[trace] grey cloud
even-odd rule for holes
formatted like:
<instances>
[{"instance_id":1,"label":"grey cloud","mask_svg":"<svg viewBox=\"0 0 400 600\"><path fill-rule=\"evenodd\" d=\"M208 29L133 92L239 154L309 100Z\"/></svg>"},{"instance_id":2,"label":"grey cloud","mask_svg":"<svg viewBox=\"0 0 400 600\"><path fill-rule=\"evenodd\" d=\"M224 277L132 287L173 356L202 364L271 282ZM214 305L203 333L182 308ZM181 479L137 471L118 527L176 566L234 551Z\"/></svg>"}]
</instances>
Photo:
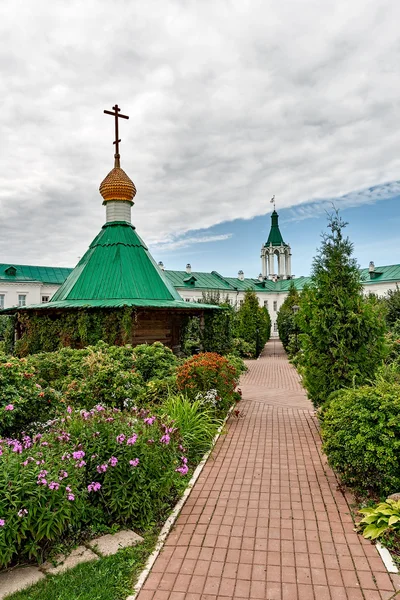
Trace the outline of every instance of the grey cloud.
<instances>
[{"instance_id":1,"label":"grey cloud","mask_svg":"<svg viewBox=\"0 0 400 600\"><path fill-rule=\"evenodd\" d=\"M118 102L131 119L121 124L122 165L139 188L132 216L140 234L151 244L164 243L190 232L232 219L253 217L269 211L269 197L275 192L279 207L294 207L294 219L314 212L301 207L354 193L347 201L360 204L385 198L394 188L372 195L362 190L399 179L400 167L397 134L400 83L399 4L394 0L382 0L378 3L338 0L331 4L314 0L261 1L185 2L174 0L134 3L117 0L112 7L104 0L21 3L17 10L12 0L2 2L0 67L5 95L0 118L0 256L26 260L28 247L30 262L74 265L105 219L97 186L112 167L113 122L102 111Z\"/></svg>"}]
</instances>

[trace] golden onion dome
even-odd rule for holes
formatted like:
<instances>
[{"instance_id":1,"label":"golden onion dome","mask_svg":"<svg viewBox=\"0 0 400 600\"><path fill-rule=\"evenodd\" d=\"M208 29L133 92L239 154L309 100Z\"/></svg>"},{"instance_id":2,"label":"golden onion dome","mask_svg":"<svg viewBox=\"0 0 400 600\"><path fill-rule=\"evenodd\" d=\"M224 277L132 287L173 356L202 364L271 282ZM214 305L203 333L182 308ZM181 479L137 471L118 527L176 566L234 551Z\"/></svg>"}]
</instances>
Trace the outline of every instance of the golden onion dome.
<instances>
[{"instance_id":1,"label":"golden onion dome","mask_svg":"<svg viewBox=\"0 0 400 600\"><path fill-rule=\"evenodd\" d=\"M107 175L100 185L99 191L105 202L110 201L127 201L132 202L137 190L134 184L125 172L119 166L115 166Z\"/></svg>"}]
</instances>

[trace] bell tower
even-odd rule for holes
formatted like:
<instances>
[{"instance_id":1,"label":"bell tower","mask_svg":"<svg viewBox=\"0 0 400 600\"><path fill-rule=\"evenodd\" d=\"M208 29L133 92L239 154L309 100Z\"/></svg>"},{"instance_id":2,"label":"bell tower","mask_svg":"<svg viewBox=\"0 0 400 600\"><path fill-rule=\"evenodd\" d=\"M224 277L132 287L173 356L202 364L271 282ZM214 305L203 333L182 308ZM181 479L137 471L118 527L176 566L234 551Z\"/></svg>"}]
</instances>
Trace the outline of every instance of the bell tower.
<instances>
[{"instance_id":1,"label":"bell tower","mask_svg":"<svg viewBox=\"0 0 400 600\"><path fill-rule=\"evenodd\" d=\"M262 275L264 279L269 279L273 280L280 279L292 279L291 266L291 249L289 245L285 243L280 231L278 221L279 216L275 209L275 205L271 217L271 227L267 241L261 248L261 253Z\"/></svg>"}]
</instances>

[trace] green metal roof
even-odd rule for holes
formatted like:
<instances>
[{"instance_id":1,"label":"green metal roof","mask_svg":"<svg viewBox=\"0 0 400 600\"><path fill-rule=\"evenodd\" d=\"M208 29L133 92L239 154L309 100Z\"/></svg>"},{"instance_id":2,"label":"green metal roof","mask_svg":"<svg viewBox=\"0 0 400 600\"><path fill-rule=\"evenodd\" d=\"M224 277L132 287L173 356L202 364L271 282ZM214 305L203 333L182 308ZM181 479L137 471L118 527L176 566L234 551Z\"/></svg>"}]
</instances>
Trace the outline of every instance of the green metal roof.
<instances>
[{"instance_id":1,"label":"green metal roof","mask_svg":"<svg viewBox=\"0 0 400 600\"><path fill-rule=\"evenodd\" d=\"M395 265L381 266L376 266L374 271L371 275L368 268L360 270L362 283L366 285L371 284L371 285L379 283L386 282L400 281L400 264Z\"/></svg>"},{"instance_id":2,"label":"green metal roof","mask_svg":"<svg viewBox=\"0 0 400 600\"><path fill-rule=\"evenodd\" d=\"M185 271L166 270L163 272L173 287L192 289L208 290L217 289L221 290L221 289L229 291L231 288L226 278L223 277L214 270L210 273L202 272L192 272L189 274Z\"/></svg>"},{"instance_id":3,"label":"green metal roof","mask_svg":"<svg viewBox=\"0 0 400 600\"><path fill-rule=\"evenodd\" d=\"M266 242L265 246L270 246L271 243L273 247L274 246L282 246L280 245L288 246L284 241L279 228L278 220L279 214L274 210L271 216L271 227L267 242Z\"/></svg>"},{"instance_id":4,"label":"green metal roof","mask_svg":"<svg viewBox=\"0 0 400 600\"><path fill-rule=\"evenodd\" d=\"M26 265L17 265L8 263L10 264L0 264L0 281L14 282L41 282L45 284L62 284L73 269L58 267L46 267ZM5 271L10 270L10 267L14 267L15 271L15 275L9 274Z\"/></svg>"},{"instance_id":5,"label":"green metal roof","mask_svg":"<svg viewBox=\"0 0 400 600\"><path fill-rule=\"evenodd\" d=\"M125 300L168 301L182 302L181 298L156 264L150 254L148 249L131 224L123 222L112 222L104 225L102 229L78 264L55 294L48 305L63 301Z\"/></svg>"}]
</instances>

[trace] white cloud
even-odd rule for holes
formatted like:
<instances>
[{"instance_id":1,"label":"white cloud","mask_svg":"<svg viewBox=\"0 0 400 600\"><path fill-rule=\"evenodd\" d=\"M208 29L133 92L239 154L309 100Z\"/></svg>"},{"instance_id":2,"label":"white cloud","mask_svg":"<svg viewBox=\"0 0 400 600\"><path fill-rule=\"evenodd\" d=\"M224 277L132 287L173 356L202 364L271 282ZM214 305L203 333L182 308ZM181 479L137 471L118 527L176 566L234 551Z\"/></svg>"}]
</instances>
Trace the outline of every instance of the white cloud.
<instances>
[{"instance_id":1,"label":"white cloud","mask_svg":"<svg viewBox=\"0 0 400 600\"><path fill-rule=\"evenodd\" d=\"M276 194L278 208L295 207L298 217L322 205L321 199L339 198L354 205L379 200L378 190L393 190L400 173L398 139L400 39L398 35L400 4L395 0L335 0L329 3L318 0L229 0L200 2L175 0L137 2L93 0L19 2L5 0L2 4L0 63L4 93L0 122L0 254L4 260L23 261L35 262L74 265L105 219L97 186L112 166L113 122L102 111L117 102L131 118L120 125L122 165L139 188L132 218L147 243L179 240L185 233L235 218L250 218L268 211L271 194ZM373 192L368 189L395 181Z\"/></svg>"},{"instance_id":2,"label":"white cloud","mask_svg":"<svg viewBox=\"0 0 400 600\"><path fill-rule=\"evenodd\" d=\"M170 241L162 242L156 242L152 244L152 245L157 252L164 251L172 251L189 247L196 244L212 243L226 240L232 237L231 232L226 234L215 235L211 235L200 237L186 237L182 239L173 239L173 237Z\"/></svg>"}]
</instances>

